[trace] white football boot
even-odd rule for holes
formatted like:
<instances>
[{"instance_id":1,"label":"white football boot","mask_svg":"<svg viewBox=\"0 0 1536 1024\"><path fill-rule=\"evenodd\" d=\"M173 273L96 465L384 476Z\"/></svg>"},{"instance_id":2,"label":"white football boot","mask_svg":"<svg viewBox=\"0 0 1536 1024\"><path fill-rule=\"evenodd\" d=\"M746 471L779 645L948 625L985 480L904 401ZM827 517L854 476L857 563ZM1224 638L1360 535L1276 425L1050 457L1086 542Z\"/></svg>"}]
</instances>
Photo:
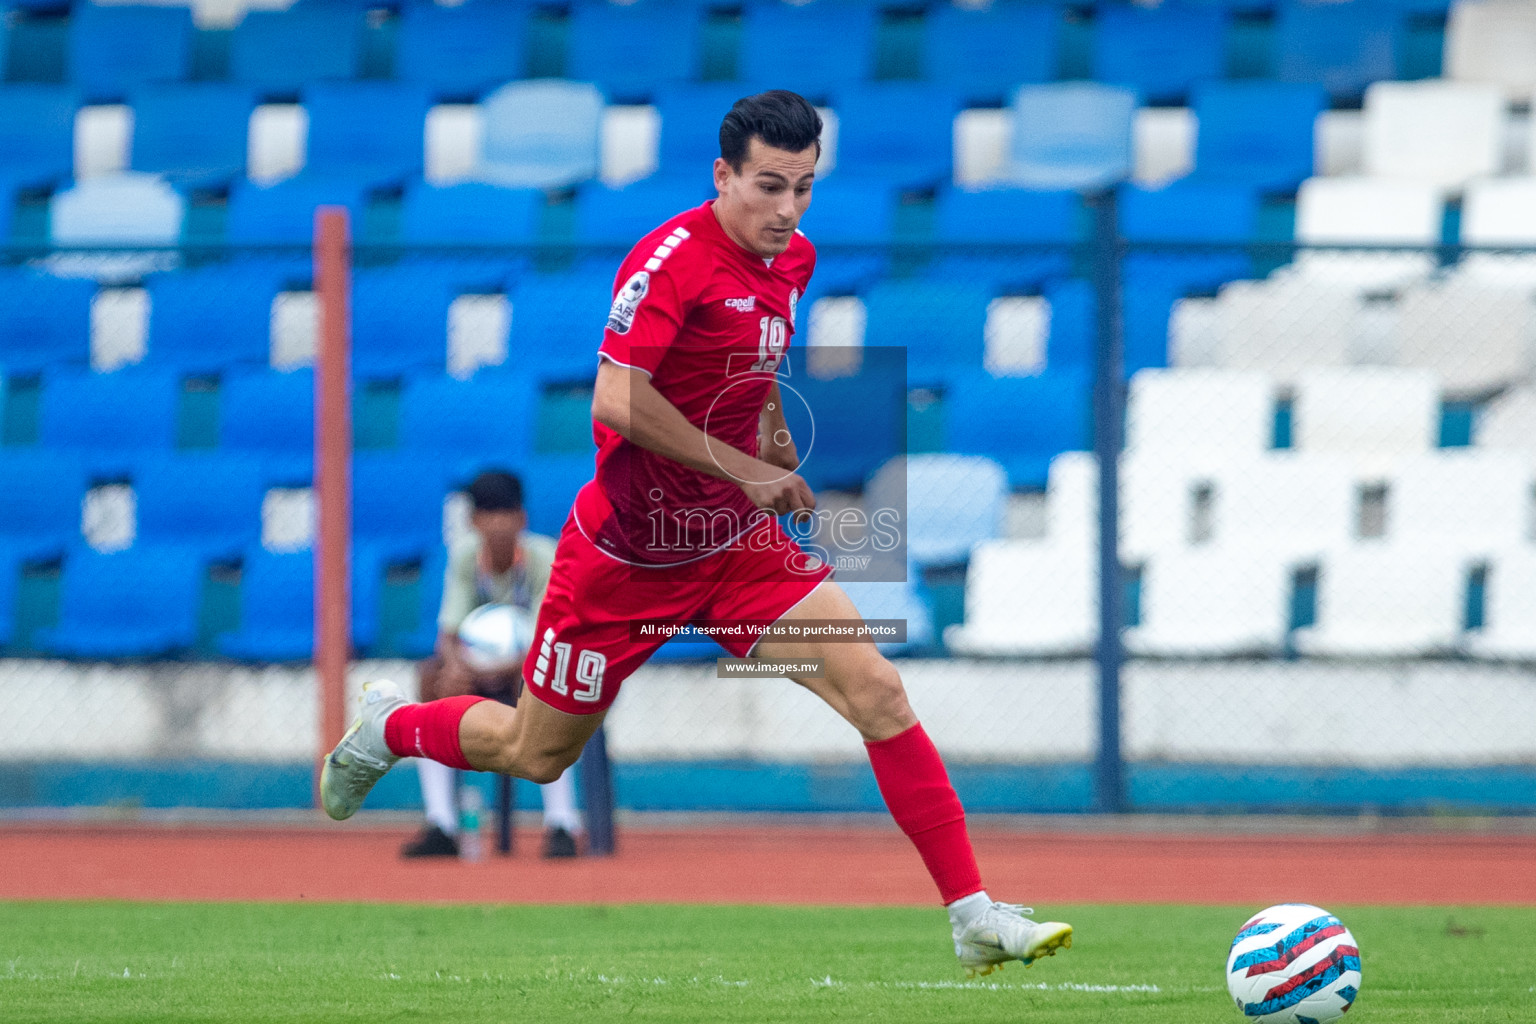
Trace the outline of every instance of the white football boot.
<instances>
[{"instance_id":1,"label":"white football boot","mask_svg":"<svg viewBox=\"0 0 1536 1024\"><path fill-rule=\"evenodd\" d=\"M1031 908L994 901L983 913L954 935L956 954L970 977L989 974L1009 960L1017 960L1028 966L1041 957L1054 955L1058 949L1071 948L1072 926L1061 922L1035 922L1026 915L1033 913Z\"/></svg>"},{"instance_id":2,"label":"white football boot","mask_svg":"<svg viewBox=\"0 0 1536 1024\"><path fill-rule=\"evenodd\" d=\"M331 819L344 820L355 814L374 784L400 759L389 750L384 738L384 724L390 713L406 704L398 685L387 679L366 683L359 699L360 714L324 762L320 784L323 807Z\"/></svg>"}]
</instances>

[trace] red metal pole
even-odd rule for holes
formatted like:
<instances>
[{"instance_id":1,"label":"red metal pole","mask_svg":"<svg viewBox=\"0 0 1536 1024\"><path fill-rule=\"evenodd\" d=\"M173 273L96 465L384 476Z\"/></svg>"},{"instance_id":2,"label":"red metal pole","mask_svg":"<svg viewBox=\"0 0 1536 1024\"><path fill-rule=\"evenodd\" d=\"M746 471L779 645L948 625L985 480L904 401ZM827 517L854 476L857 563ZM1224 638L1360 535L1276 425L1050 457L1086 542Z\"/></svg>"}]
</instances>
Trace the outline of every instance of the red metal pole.
<instances>
[{"instance_id":1,"label":"red metal pole","mask_svg":"<svg viewBox=\"0 0 1536 1024\"><path fill-rule=\"evenodd\" d=\"M351 445L350 375L350 249L347 209L323 206L316 211L313 265L319 320L315 378L315 438L314 485L319 519L315 549L315 625L314 658L318 687L320 733L315 772L316 806L321 762L342 736L345 719L345 680L350 648L350 467Z\"/></svg>"}]
</instances>

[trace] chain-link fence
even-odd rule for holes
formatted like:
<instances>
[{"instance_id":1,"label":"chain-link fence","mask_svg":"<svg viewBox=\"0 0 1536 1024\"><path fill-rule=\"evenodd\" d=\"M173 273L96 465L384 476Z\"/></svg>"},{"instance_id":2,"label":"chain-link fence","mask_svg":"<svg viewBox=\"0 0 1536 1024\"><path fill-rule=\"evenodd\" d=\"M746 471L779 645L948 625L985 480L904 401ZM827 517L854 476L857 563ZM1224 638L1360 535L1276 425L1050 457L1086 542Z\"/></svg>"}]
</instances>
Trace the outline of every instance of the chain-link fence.
<instances>
[{"instance_id":1,"label":"chain-link fence","mask_svg":"<svg viewBox=\"0 0 1536 1024\"><path fill-rule=\"evenodd\" d=\"M1193 809L1528 810L1536 806L1536 677L1536 466L1529 427L1536 274L1523 254L1096 243L1070 247L825 247L796 321L799 353L786 378L805 402L790 418L822 514L816 536L866 617L906 621L905 641L886 645L972 810ZM0 804L264 807L307 804L319 723L311 669L315 307L308 250L22 253L0 269L0 365L5 376L0 478ZM546 245L521 249L358 248L352 270L354 555L352 559L354 681L374 671L408 679L433 643L446 544L468 527L461 488L478 469L501 465L523 476L531 530L555 536L592 468L591 385L620 250ZM715 679L714 646L677 639L627 683L608 723L620 806L641 809L877 809L879 801L856 734L809 694L781 680ZM1100 636L1100 465L1116 451L1120 578L1113 585L1126 661ZM892 511L901 545L871 574L856 560L881 509ZM406 774L376 805L413 804Z\"/></svg>"}]
</instances>

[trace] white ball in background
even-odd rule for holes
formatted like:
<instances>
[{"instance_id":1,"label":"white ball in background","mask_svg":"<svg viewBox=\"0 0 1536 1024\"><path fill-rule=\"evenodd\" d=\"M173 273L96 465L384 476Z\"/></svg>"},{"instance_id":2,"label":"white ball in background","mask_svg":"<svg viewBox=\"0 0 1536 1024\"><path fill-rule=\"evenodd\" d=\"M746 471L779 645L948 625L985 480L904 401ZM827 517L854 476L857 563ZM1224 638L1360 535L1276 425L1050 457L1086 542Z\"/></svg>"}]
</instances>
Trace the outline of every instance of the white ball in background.
<instances>
[{"instance_id":1,"label":"white ball in background","mask_svg":"<svg viewBox=\"0 0 1536 1024\"><path fill-rule=\"evenodd\" d=\"M466 618L458 630L459 643L467 664L478 672L506 672L520 667L531 647L534 625L532 618L525 612L511 605L491 603L475 608Z\"/></svg>"}]
</instances>

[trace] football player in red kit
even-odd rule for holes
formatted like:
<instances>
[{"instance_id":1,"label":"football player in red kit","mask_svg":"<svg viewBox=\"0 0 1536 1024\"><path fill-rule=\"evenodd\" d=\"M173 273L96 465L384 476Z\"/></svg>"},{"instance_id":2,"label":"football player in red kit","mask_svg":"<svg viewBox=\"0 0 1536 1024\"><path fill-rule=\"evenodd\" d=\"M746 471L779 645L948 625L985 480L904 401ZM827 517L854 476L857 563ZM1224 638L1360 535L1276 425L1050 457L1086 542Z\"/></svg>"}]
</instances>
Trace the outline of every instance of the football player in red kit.
<instances>
[{"instance_id":1,"label":"football player in red kit","mask_svg":"<svg viewBox=\"0 0 1536 1024\"><path fill-rule=\"evenodd\" d=\"M1070 925L1031 921L1025 908L991 900L982 884L960 805L939 755L909 706L900 675L872 644L759 638L767 624L860 618L822 560L800 549L775 517L814 509L783 414L777 377L817 257L798 225L811 201L822 121L811 104L792 92L772 91L738 100L720 126L721 157L713 164L718 198L672 218L641 240L621 265L602 343L593 404L596 475L580 492L559 541L524 676L529 697L515 708L469 695L411 705L389 681L367 684L360 717L325 762L321 790L327 812L338 820L354 814L373 785L399 757L426 757L455 766L549 782L574 762L627 678L667 637L635 629L633 624L740 623L740 632L717 639L734 656L822 662L824 674L794 680L822 698L862 734L880 791L900 828L911 838L949 910L956 952L966 969L984 973L1009 960L1030 962L1071 944Z\"/></svg>"}]
</instances>

